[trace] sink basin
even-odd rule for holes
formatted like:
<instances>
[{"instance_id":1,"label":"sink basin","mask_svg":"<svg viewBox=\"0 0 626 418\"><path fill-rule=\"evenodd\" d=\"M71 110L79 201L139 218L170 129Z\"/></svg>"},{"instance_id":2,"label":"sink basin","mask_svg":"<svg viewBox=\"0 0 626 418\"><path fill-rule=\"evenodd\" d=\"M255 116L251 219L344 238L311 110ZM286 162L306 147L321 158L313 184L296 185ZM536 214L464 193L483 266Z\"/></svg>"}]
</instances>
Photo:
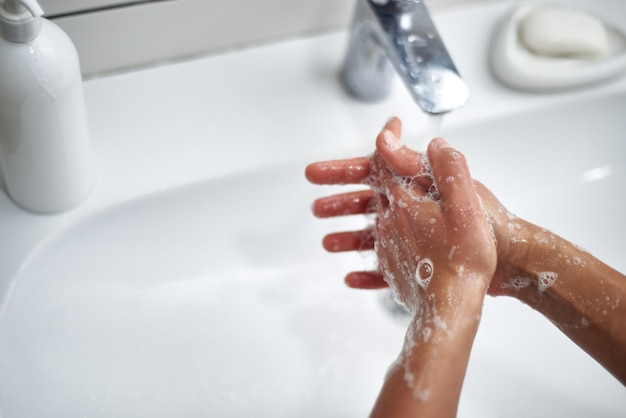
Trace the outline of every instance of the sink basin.
<instances>
[{"instance_id":1,"label":"sink basin","mask_svg":"<svg viewBox=\"0 0 626 418\"><path fill-rule=\"evenodd\" d=\"M114 207L76 223L48 240L28 261L17 278L0 323L0 383L4 416L285 416L366 416L387 368L402 343L404 323L383 308L378 292L358 292L342 286L341 273L373 265L365 254L328 255L318 245L324 231L363 227L363 219L320 221L309 215L309 203L323 191L303 182L303 161L183 187ZM465 149L476 177L483 179L513 211L573 239L603 259L624 270L618 239L626 233L626 225L618 220L626 210L625 200L612 192L626 181L625 144L618 139L626 125L620 113L626 104L626 94L598 98L587 110L576 103L546 112L532 112L451 130L445 134ZM623 387L545 320L517 302L506 299L488 299L468 374L459 416L617 416L626 406ZM515 153L501 142L511 132L528 147Z\"/></svg>"},{"instance_id":2,"label":"sink basin","mask_svg":"<svg viewBox=\"0 0 626 418\"><path fill-rule=\"evenodd\" d=\"M0 418L61 417L362 417L368 414L388 368L401 348L406 322L384 306L385 292L348 290L341 281L347 271L374 267L372 254L327 254L321 249L320 240L329 231L362 228L367 221L359 217L319 221L309 213L312 199L348 189L312 186L304 181L304 166L311 161L370 153L375 134L391 113L403 117L407 139L420 137L427 122L399 85L385 103L364 106L343 96L335 78L346 36L342 32L88 81L85 88L101 175L95 192L83 206L69 213L47 218L24 213L0 195L0 296ZM488 185L510 210L573 241L619 270L626 271L620 237L626 235L626 203L621 191L626 181L625 142L626 78L583 90L551 95L530 95L505 89L490 76L486 58L490 31L513 2L494 2L459 8L434 17L473 95L467 106L445 117L441 133L467 155L473 175ZM531 416L620 417L626 409L626 389L540 315L513 299L488 297L462 394L459 417L527 417ZM603 0L605 7L624 7L619 0ZM462 30L471 21L472 31Z\"/></svg>"},{"instance_id":3,"label":"sink basin","mask_svg":"<svg viewBox=\"0 0 626 418\"><path fill-rule=\"evenodd\" d=\"M314 188L303 185L303 165L292 165L223 180L194 185L114 208L77 224L47 242L20 273L0 325L0 383L4 416L136 416L150 417L195 416L297 416L366 415L388 360L392 358L402 337L401 329L382 312L374 294L355 294L342 286L337 273L349 268L338 260L328 259L319 246L319 223L308 214ZM355 379L346 391L346 378Z\"/></svg>"}]
</instances>

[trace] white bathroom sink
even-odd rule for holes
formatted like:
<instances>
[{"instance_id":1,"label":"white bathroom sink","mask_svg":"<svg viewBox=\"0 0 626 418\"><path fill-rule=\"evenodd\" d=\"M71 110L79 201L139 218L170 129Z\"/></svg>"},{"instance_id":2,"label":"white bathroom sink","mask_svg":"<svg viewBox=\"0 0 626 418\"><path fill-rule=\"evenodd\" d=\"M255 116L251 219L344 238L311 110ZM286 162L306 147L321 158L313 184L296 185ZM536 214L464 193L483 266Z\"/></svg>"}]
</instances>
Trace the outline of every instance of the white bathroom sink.
<instances>
[{"instance_id":1,"label":"white bathroom sink","mask_svg":"<svg viewBox=\"0 0 626 418\"><path fill-rule=\"evenodd\" d=\"M346 36L343 32L88 81L85 88L101 178L91 198L81 207L64 215L45 217L24 213L0 195L0 292L0 418L44 417L366 417L387 370L403 343L404 322L383 306L384 292L348 290L341 281L347 271L374 267L370 254L325 254L319 243L326 232L363 227L367 222L361 218L318 220L309 213L312 199L345 189L307 185L303 167L314 159L356 156L372 150L375 133L392 113L404 118L407 139L419 137L427 121L399 85L390 99L378 105L355 104L342 93L335 78ZM582 90L552 95L530 95L507 90L492 79L487 64L488 39L497 19L508 9L508 1L460 8L435 17L473 96L467 106L445 117L442 133L467 155L473 175L488 185L512 212L551 229L587 249L617 269L626 272L621 239L625 234L626 142L626 79ZM626 389L540 315L510 298L487 299L461 400L459 417L620 417L626 409Z\"/></svg>"},{"instance_id":2,"label":"white bathroom sink","mask_svg":"<svg viewBox=\"0 0 626 418\"><path fill-rule=\"evenodd\" d=\"M304 417L365 414L375 395L380 378L401 339L401 331L381 310L374 295L355 293L341 286L339 273L349 268L323 254L319 244L319 224L308 211L314 190L304 184L301 165L293 165L177 189L108 210L71 227L45 245L22 270L0 325L0 368L4 416L125 416L129 417L258 416Z\"/></svg>"}]
</instances>

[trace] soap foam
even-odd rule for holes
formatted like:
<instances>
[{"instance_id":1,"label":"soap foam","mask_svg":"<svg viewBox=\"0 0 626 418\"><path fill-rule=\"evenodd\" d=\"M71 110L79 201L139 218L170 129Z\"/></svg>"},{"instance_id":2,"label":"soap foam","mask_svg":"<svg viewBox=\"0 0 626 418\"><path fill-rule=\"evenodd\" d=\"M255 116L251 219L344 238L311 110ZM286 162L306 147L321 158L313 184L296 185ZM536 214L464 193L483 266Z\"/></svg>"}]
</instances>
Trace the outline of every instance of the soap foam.
<instances>
[{"instance_id":1,"label":"soap foam","mask_svg":"<svg viewBox=\"0 0 626 418\"><path fill-rule=\"evenodd\" d=\"M531 284L532 280L528 277L519 276L512 278L510 281L511 286L517 289L521 289L527 287Z\"/></svg>"},{"instance_id":2,"label":"soap foam","mask_svg":"<svg viewBox=\"0 0 626 418\"><path fill-rule=\"evenodd\" d=\"M553 285L557 279L558 278L558 274L553 272L542 272L538 274L538 282L539 292L543 292Z\"/></svg>"}]
</instances>

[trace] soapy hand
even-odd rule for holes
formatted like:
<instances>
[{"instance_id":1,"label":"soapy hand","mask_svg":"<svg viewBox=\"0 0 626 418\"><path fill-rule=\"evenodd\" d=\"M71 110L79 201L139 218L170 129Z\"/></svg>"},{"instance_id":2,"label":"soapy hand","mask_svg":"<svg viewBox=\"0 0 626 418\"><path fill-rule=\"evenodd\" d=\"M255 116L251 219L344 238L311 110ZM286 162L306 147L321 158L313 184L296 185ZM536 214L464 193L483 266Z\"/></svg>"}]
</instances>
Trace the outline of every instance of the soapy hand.
<instances>
[{"instance_id":1,"label":"soapy hand","mask_svg":"<svg viewBox=\"0 0 626 418\"><path fill-rule=\"evenodd\" d=\"M507 227L512 217L487 188L470 178L463 156L438 140L431 145L429 153L437 181L437 188L428 169L428 161L423 155L403 146L399 139L401 131L400 120L392 118L377 138L375 155L370 158L359 158L313 163L306 170L307 179L316 184L370 184L372 189L346 193L319 199L313 205L313 213L321 218L355 214L378 213L378 223L388 208L390 197L395 207L405 212L417 210L413 208L399 208L410 203L415 207L415 199L422 199L428 196L433 197L428 191L442 188L447 191L463 190L477 194L491 222L498 244L497 248L499 264L490 291L494 293L503 293L501 284L514 274L513 261L523 256L525 249L520 245L513 248L510 244L510 233ZM374 249L374 231L365 230L331 233L324 238L323 245L328 251L336 252ZM348 274L345 279L348 286L365 289L374 289L388 286L381 271L356 271ZM430 231L435 230L431 242L438 240L438 228L443 226L438 218L444 213L443 208L447 208L446 204L461 205L463 201L456 201L458 194L446 197L441 213L434 217L417 217L430 223L432 218L436 223L418 226L426 233L418 238L424 241ZM463 256L457 243L449 241L441 251L446 259L442 260L441 267L457 264L457 269ZM403 272L414 276L417 266L414 260ZM425 254L415 253L414 256L429 257ZM426 201L421 201L422 207L427 208ZM442 202L430 201L436 206ZM410 186L405 182L412 178ZM389 196L380 192L389 191ZM463 196L465 203L469 196Z\"/></svg>"},{"instance_id":2,"label":"soapy hand","mask_svg":"<svg viewBox=\"0 0 626 418\"><path fill-rule=\"evenodd\" d=\"M327 217L372 213L376 215L376 225L369 230L331 233L324 238L323 245L330 252L376 249L381 270L373 272L350 272L345 279L349 286L359 288L379 288L391 285L413 315L399 360L389 372L371 416L454 416L472 344L478 325L485 287L491 295L509 295L517 298L541 313L626 385L626 303L626 277L578 247L545 229L516 217L507 211L487 188L471 178L463 156L440 139L431 142L426 156L409 149L400 142L400 121L392 118L377 138L376 152L372 157L320 162L309 165L306 170L306 177L314 184L366 184L369 189L317 199L312 208L316 216ZM546 274L553 279L548 283L544 281Z\"/></svg>"},{"instance_id":3,"label":"soapy hand","mask_svg":"<svg viewBox=\"0 0 626 418\"><path fill-rule=\"evenodd\" d=\"M345 251L375 248L382 269L377 272L352 272L346 278L347 284L353 287L374 288L391 285L410 311L415 311L417 301L427 288L433 291L438 287L454 286L458 288L469 283L470 277L484 278L479 287L484 291L494 273L496 262L495 244L491 228L473 184L463 154L450 147L443 139L436 139L429 145L428 158L402 145L400 141L400 121L394 118L389 121L377 138L377 151L372 157L316 163L309 166L306 173L310 181L320 184L361 183L369 185L371 190L354 192L321 199L315 202L313 210L316 215L323 217L372 212L377 213L375 231L340 232L324 237L324 247L330 251ZM455 277L463 279L453 283L435 280L437 276Z\"/></svg>"},{"instance_id":4,"label":"soapy hand","mask_svg":"<svg viewBox=\"0 0 626 418\"><path fill-rule=\"evenodd\" d=\"M335 251L373 248L378 256L380 271L376 273L353 273L347 277L348 284L359 287L380 287L383 281L391 286L397 299L403 303L412 316L401 354L389 373L372 412L372 417L406 416L455 416L472 343L482 310L483 298L496 269L497 258L495 238L485 211L475 190L464 156L441 138L431 141L426 155L413 152L400 143L400 120L391 119L376 139L376 154L369 158L317 163L307 167L306 174L310 181L321 184L360 183L368 185L370 190L341 195L319 200L314 205L314 212L319 216L331 216L355 213L376 213L376 221L373 231L344 232L327 236L324 242L326 248ZM388 163L391 156L398 168Z\"/></svg>"}]
</instances>

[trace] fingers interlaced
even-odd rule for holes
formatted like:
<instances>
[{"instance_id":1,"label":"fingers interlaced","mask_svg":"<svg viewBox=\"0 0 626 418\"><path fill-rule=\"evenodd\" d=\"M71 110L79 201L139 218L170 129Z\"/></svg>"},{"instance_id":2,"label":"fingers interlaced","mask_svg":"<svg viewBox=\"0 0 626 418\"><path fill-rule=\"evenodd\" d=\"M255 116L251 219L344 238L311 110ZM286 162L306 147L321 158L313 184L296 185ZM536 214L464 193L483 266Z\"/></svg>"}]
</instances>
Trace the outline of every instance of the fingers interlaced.
<instances>
[{"instance_id":1,"label":"fingers interlaced","mask_svg":"<svg viewBox=\"0 0 626 418\"><path fill-rule=\"evenodd\" d=\"M398 118L391 118L376 139L376 152L373 156L320 162L311 164L307 167L305 173L307 178L311 183L323 185L361 184L370 186L370 189L345 193L318 199L313 204L313 212L315 216L325 218L349 215L375 213L388 204L387 193L394 195L394 199L409 192L409 197L425 197L432 188L436 188L441 196L442 209L459 211L464 208L479 207L480 204L471 184L472 180L464 156L440 139L432 140L428 150L428 157L401 144L401 124ZM323 238L323 246L327 251L334 252L373 250L375 242L375 235L371 228L359 231L349 231L332 233ZM381 272L363 271L349 273L344 280L349 287L365 289L376 289L388 287Z\"/></svg>"}]
</instances>

